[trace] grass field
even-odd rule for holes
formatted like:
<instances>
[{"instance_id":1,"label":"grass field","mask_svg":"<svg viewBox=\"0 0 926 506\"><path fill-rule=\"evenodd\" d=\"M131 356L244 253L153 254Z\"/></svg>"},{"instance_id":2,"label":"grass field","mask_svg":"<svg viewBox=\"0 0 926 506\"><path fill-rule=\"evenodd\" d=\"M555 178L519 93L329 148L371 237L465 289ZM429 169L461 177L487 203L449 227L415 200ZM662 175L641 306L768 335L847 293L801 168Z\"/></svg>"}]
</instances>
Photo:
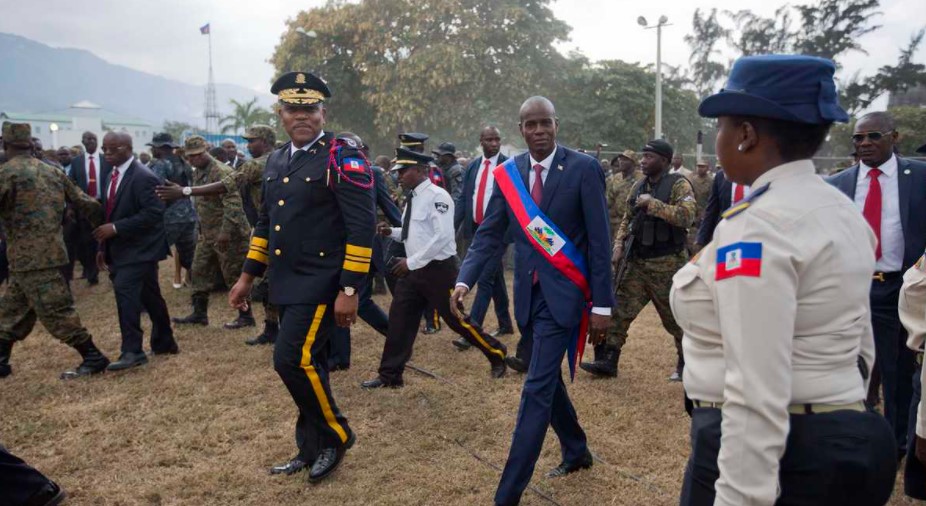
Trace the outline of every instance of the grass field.
<instances>
[{"instance_id":1,"label":"grass field","mask_svg":"<svg viewBox=\"0 0 926 506\"><path fill-rule=\"evenodd\" d=\"M363 323L354 326L352 368L332 375L333 394L359 439L333 478L313 487L303 477L270 477L266 468L293 457L295 407L272 368L271 347L247 347L242 342L256 331L225 331L219 327L234 316L222 293L212 295L210 328L175 328L181 355L151 358L149 365L124 373L109 373L83 381L61 382L56 376L79 362L78 354L50 337L41 326L12 352L13 375L0 382L0 442L63 485L75 505L247 504L430 505L490 504L510 443L523 377L512 372L502 380L489 380L487 363L477 351L459 352L449 344L454 337L448 329L431 336L419 336L412 362L442 376L443 382L407 370L404 390L362 391L359 382L374 377L384 340ZM682 385L665 381L676 360L670 337L663 331L652 308L648 308L631 329L618 380L594 380L580 371L569 390L597 461L593 469L552 481L542 475L560 462L555 435L549 432L532 484L537 492L527 491L521 504L536 505L556 503L564 505L676 505L688 449L688 418L682 408ZM79 312L98 344L113 359L117 358L120 340L113 295L108 280L91 289L79 280L73 285ZM185 315L189 309L189 291L171 289L164 263L161 285L172 315ZM509 335L504 341L512 351L517 340ZM895 493L893 504L912 504ZM388 297L376 297L381 306L388 306ZM495 328L491 315L486 328Z\"/></svg>"}]
</instances>

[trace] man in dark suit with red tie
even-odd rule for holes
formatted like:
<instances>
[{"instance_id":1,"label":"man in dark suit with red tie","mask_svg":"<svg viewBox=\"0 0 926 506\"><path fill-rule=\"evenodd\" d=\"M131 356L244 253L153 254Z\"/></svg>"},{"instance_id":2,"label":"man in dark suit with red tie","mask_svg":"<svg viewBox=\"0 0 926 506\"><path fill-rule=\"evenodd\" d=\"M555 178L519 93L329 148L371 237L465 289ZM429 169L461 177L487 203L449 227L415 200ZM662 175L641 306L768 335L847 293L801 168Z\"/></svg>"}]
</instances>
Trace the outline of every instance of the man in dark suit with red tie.
<instances>
[{"instance_id":1,"label":"man in dark suit with red tie","mask_svg":"<svg viewBox=\"0 0 926 506\"><path fill-rule=\"evenodd\" d=\"M529 150L495 169L496 183L483 220L461 268L450 305L459 317L463 309L463 298L504 243L504 235L511 225L516 251L515 280L515 314L522 336L532 351L509 455L495 498L496 505L517 505L531 477L548 428L552 426L559 438L563 461L546 476L555 478L592 466L592 457L561 375L562 360L568 351L571 371L586 336L582 328L588 324L588 333L594 343L603 342L609 324L613 298L609 225L605 199L604 174L596 158L556 145L558 122L553 104L545 97L531 97L521 106L519 127Z\"/></svg>"},{"instance_id":2,"label":"man in dark suit with red tie","mask_svg":"<svg viewBox=\"0 0 926 506\"><path fill-rule=\"evenodd\" d=\"M484 220L485 212L494 187L494 178L491 171L498 165L505 162L508 158L500 152L501 141L499 130L493 126L485 126L480 135L480 144L484 154L474 159L465 170L463 178L463 188L455 202L454 213L454 225L464 243L463 251L467 250L479 225ZM506 237L505 245L496 252L495 257L489 261L479 278L478 289L473 301L470 316L474 322L482 326L490 302L493 302L499 328L492 333L492 337L514 333L512 322L508 311L509 301L502 262L511 238ZM461 350L469 349L471 345L464 339L460 338L452 343Z\"/></svg>"},{"instance_id":3,"label":"man in dark suit with red tie","mask_svg":"<svg viewBox=\"0 0 926 506\"><path fill-rule=\"evenodd\" d=\"M152 322L151 339L151 351L155 354L177 354L179 349L174 339L167 308L158 285L158 262L166 258L168 251L163 215L165 207L155 193L155 188L160 182L158 177L132 156L132 138L126 133L108 132L103 141L103 155L113 167L107 182L101 187L105 189L103 204L105 215L104 224L94 230L93 235L100 245L96 260L100 269L109 271L115 295L122 338L121 355L119 360L109 365L108 370L122 370L147 363L147 357L142 348L143 335L140 323L142 308L147 311Z\"/></svg>"},{"instance_id":4,"label":"man in dark suit with red tie","mask_svg":"<svg viewBox=\"0 0 926 506\"><path fill-rule=\"evenodd\" d=\"M89 196L103 202L103 189L107 180L112 166L107 162L98 149L98 140L96 135L92 132L87 131L82 134L82 143L86 151L72 159L69 177ZM77 216L77 242L75 259L81 262L84 276L90 285L95 285L98 281L98 269L96 263L97 242L92 237L93 228L85 217Z\"/></svg>"},{"instance_id":5,"label":"man in dark suit with red tie","mask_svg":"<svg viewBox=\"0 0 926 506\"><path fill-rule=\"evenodd\" d=\"M907 334L900 322L898 311L899 292L903 281L903 273L911 267L923 253L926 242L926 177L926 163L895 156L894 148L898 135L892 117L886 112L873 112L861 117L856 123L852 139L860 160L858 164L831 177L828 181L854 201L874 231L879 241L876 251L877 262L870 293L872 321L876 350L876 366L880 371L883 391L884 415L894 430L901 456L905 453L907 445L908 416L911 407L914 354L905 345Z\"/></svg>"}]
</instances>

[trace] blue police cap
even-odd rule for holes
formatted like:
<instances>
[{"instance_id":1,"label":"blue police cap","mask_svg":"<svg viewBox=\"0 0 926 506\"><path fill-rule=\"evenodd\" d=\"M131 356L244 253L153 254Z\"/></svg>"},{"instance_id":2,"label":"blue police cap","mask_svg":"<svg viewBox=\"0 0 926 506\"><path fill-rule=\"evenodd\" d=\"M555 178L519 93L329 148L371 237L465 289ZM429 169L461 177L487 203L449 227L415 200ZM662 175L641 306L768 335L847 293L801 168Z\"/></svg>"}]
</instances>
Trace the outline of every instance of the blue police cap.
<instances>
[{"instance_id":1,"label":"blue police cap","mask_svg":"<svg viewBox=\"0 0 926 506\"><path fill-rule=\"evenodd\" d=\"M834 122L847 122L849 117L839 104L836 86L834 79L835 65L831 60L815 57L796 55L761 55L742 57L734 63L726 84L719 92L704 99L699 106L699 115L714 118L721 116L750 116L810 124L822 124Z\"/></svg>"},{"instance_id":2,"label":"blue police cap","mask_svg":"<svg viewBox=\"0 0 926 506\"><path fill-rule=\"evenodd\" d=\"M417 166L427 166L434 160L431 156L409 149L401 147L395 149L396 157L390 171L394 171Z\"/></svg>"}]
</instances>

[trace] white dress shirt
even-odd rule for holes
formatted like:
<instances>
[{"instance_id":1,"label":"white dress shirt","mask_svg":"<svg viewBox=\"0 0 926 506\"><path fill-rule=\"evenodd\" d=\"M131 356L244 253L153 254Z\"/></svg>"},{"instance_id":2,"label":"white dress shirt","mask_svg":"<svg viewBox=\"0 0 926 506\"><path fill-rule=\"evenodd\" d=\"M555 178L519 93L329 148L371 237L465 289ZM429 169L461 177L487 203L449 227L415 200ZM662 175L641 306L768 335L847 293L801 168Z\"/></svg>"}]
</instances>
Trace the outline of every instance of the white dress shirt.
<instances>
[{"instance_id":1,"label":"white dress shirt","mask_svg":"<svg viewBox=\"0 0 926 506\"><path fill-rule=\"evenodd\" d=\"M486 181L486 185L483 197L483 217L488 206L489 200L494 188L494 169L498 164L499 153L488 159L489 163L488 168L489 172ZM475 221L477 214L477 206L481 179L486 169L485 160L484 156L479 159L478 169L476 175L474 192L472 198L473 220Z\"/></svg>"},{"instance_id":2,"label":"white dress shirt","mask_svg":"<svg viewBox=\"0 0 926 506\"><path fill-rule=\"evenodd\" d=\"M313 145L325 135L325 133L322 129L313 141L300 148L295 147L295 145L291 143L290 156L290 160L296 151L300 150L304 151L308 151Z\"/></svg>"},{"instance_id":3,"label":"white dress shirt","mask_svg":"<svg viewBox=\"0 0 926 506\"><path fill-rule=\"evenodd\" d=\"M878 178L882 192L881 229L880 233L882 257L876 263L876 271L885 272L896 272L902 270L904 251L904 238L900 215L898 166L896 157L892 155L890 159L877 168L883 172ZM859 210L863 212L870 185L868 173L872 168L860 162L854 202Z\"/></svg>"},{"instance_id":4,"label":"white dress shirt","mask_svg":"<svg viewBox=\"0 0 926 506\"><path fill-rule=\"evenodd\" d=\"M88 186L88 192L89 194L90 174L90 160L93 159L95 169L96 189L97 193L96 194L98 199L102 199L102 192L104 188L108 188L108 180L104 186L101 180L101 167L100 150L98 149L93 154L85 153L85 162L84 166L85 176Z\"/></svg>"},{"instance_id":5,"label":"white dress shirt","mask_svg":"<svg viewBox=\"0 0 926 506\"><path fill-rule=\"evenodd\" d=\"M424 267L431 261L448 259L456 254L455 232L453 224L454 206L453 200L446 191L425 178L411 193L411 213L408 236L404 242L407 256L407 265L409 270L416 270ZM402 227L393 227L390 236L394 240L401 241ZM403 224L407 207L403 211Z\"/></svg>"},{"instance_id":6,"label":"white dress shirt","mask_svg":"<svg viewBox=\"0 0 926 506\"><path fill-rule=\"evenodd\" d=\"M760 187L769 182L771 188L740 213L719 222L712 243L674 275L670 298L673 314L684 332L683 349L686 362L683 375L685 390L693 400L723 403L715 505L772 505L777 498L780 460L785 451L789 428L789 404L850 404L866 398L867 384L859 372L857 361L860 356L870 369L875 360L869 296L876 238L868 225L841 193L816 175L811 160L801 160L776 167L762 175L753 186ZM759 269L717 279L721 263L734 270L746 260L734 244L759 243Z\"/></svg>"}]
</instances>

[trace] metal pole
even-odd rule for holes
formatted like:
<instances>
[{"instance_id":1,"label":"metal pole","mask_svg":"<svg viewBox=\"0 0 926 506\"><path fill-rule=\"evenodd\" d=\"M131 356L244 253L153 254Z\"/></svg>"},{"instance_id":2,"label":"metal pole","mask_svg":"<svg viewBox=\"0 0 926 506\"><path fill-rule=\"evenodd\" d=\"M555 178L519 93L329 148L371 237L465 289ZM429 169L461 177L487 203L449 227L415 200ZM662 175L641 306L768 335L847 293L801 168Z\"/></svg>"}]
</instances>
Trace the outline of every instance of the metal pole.
<instances>
[{"instance_id":1,"label":"metal pole","mask_svg":"<svg viewBox=\"0 0 926 506\"><path fill-rule=\"evenodd\" d=\"M662 90L661 67L661 29L663 25L661 22L657 26L657 45L656 68L656 87L655 110L655 139L663 139L662 130Z\"/></svg>"}]
</instances>

